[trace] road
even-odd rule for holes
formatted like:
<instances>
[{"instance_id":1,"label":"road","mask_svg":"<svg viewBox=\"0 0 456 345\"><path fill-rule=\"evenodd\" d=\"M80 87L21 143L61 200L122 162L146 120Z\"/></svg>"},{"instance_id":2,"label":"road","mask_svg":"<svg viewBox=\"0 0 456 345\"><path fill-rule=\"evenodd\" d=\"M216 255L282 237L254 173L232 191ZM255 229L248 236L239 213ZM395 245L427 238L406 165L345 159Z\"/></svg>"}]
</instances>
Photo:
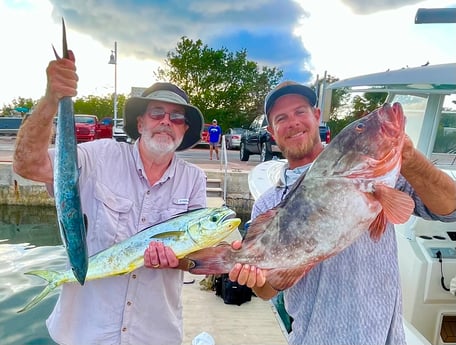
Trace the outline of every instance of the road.
<instances>
[{"instance_id":1,"label":"road","mask_svg":"<svg viewBox=\"0 0 456 345\"><path fill-rule=\"evenodd\" d=\"M197 147L177 153L179 157L184 159L205 169L224 169L224 164L225 160L220 161L215 159L215 153L212 160L209 159L209 148ZM248 162L241 162L239 156L239 150L227 150L226 153L227 158L226 161L228 162L227 166L230 170L241 171L249 171L255 166L260 163L260 155L255 155L251 156ZM13 154L15 142L15 136L0 136L0 162L11 162ZM220 151L220 158L223 158Z\"/></svg>"},{"instance_id":2,"label":"road","mask_svg":"<svg viewBox=\"0 0 456 345\"><path fill-rule=\"evenodd\" d=\"M225 160L222 155L221 150L219 153L221 160L215 160L215 153L213 153L213 160L209 160L209 149L207 148L196 147L182 152L178 152L177 155L182 158L192 163L205 168L212 168L216 169L220 167L223 168ZM252 168L260 163L260 155L254 155L250 157L249 161L245 162L241 162L239 155L239 150L226 150L226 161L230 169L241 170L251 170Z\"/></svg>"}]
</instances>

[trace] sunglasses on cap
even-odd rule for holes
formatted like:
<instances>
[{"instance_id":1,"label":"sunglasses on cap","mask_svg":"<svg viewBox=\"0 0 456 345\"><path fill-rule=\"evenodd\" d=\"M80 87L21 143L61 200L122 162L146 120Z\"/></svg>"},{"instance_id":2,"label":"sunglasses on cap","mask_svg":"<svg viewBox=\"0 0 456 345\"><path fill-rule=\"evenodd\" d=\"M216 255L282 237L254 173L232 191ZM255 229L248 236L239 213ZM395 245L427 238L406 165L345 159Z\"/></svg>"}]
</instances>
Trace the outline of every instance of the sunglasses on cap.
<instances>
[{"instance_id":1,"label":"sunglasses on cap","mask_svg":"<svg viewBox=\"0 0 456 345\"><path fill-rule=\"evenodd\" d=\"M186 123L186 119L185 114L178 113L172 112L173 113L166 112L161 108L153 108L148 111L145 114L150 118L158 121L164 119L165 116L168 115L171 122L177 125L182 125Z\"/></svg>"}]
</instances>

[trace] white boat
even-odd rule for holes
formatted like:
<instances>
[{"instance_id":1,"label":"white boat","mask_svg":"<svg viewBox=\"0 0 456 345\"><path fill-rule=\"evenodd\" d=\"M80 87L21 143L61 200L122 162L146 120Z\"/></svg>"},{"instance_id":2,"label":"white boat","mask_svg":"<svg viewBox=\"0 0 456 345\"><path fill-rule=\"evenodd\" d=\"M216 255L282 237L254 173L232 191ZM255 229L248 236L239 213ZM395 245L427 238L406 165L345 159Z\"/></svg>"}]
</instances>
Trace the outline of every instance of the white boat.
<instances>
[{"instance_id":1,"label":"white boat","mask_svg":"<svg viewBox=\"0 0 456 345\"><path fill-rule=\"evenodd\" d=\"M429 344L438 345L456 345L456 297L443 287L449 288L451 280L456 284L456 223L431 222L412 216L408 222L402 225L396 226L403 298L403 309L404 325L408 344L413 345ZM456 63L449 64L431 65L372 74L339 81L327 86L324 99L330 99L332 89L344 88L351 92L388 92L387 103L401 102L407 118L406 131L418 149L456 181L456 114ZM283 160L264 162L254 168L249 175L249 185L252 195L256 198L277 180ZM442 255L442 264L437 257L438 250Z\"/></svg>"}]
</instances>

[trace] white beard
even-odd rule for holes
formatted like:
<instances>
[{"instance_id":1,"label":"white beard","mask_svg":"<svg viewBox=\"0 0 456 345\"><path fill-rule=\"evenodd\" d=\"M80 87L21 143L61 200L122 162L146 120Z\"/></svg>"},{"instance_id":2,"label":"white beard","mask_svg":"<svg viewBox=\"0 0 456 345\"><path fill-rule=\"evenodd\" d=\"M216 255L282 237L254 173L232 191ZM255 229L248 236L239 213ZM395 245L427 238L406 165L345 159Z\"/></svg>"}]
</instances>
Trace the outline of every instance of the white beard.
<instances>
[{"instance_id":1,"label":"white beard","mask_svg":"<svg viewBox=\"0 0 456 345\"><path fill-rule=\"evenodd\" d=\"M180 144L181 143L177 143L170 138L168 139L164 139L154 135L154 136L150 137L146 136L148 137L143 136L142 140L144 140L144 143L147 149L151 152L158 155L162 155L171 153L175 151Z\"/></svg>"}]
</instances>

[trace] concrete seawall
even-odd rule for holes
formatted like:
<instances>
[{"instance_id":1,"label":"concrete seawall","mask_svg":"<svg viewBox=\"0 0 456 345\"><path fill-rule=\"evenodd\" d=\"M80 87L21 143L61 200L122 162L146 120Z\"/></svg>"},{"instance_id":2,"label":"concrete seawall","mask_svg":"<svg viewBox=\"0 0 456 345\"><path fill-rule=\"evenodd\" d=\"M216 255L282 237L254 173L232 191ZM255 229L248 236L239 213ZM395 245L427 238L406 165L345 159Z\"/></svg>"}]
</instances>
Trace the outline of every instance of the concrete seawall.
<instances>
[{"instance_id":1,"label":"concrete seawall","mask_svg":"<svg viewBox=\"0 0 456 345\"><path fill-rule=\"evenodd\" d=\"M12 171L12 164L9 162L4 162L0 164L0 204L7 205L54 206L54 199L48 195L44 184L24 179ZM249 191L248 182L248 171L244 171L239 169L232 169L226 173L226 204L235 211L241 213L245 213L250 212L254 201ZM220 179L223 187L225 175L223 170L203 167L209 179Z\"/></svg>"}]
</instances>

